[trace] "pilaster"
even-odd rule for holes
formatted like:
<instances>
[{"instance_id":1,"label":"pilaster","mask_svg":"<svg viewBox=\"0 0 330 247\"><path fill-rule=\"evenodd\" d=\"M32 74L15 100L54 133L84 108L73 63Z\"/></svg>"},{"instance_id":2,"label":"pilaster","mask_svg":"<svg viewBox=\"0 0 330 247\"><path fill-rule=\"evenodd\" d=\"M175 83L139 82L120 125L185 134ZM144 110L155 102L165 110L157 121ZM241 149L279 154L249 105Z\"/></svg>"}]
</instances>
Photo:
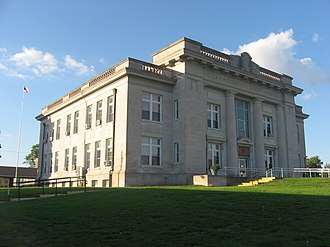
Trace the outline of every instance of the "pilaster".
<instances>
[{"instance_id":1,"label":"pilaster","mask_svg":"<svg viewBox=\"0 0 330 247\"><path fill-rule=\"evenodd\" d=\"M264 148L263 127L262 104L261 106L262 101L257 98L253 100L254 111L254 143L255 163L255 168L262 171L264 168L265 170L264 161Z\"/></svg>"},{"instance_id":2,"label":"pilaster","mask_svg":"<svg viewBox=\"0 0 330 247\"><path fill-rule=\"evenodd\" d=\"M275 163L275 166L279 167L288 168L287 155L287 148L286 139L285 128L286 130L284 118L283 106L281 105L276 105L277 126L277 133L278 153L278 160L279 164L277 166Z\"/></svg>"},{"instance_id":3,"label":"pilaster","mask_svg":"<svg viewBox=\"0 0 330 247\"><path fill-rule=\"evenodd\" d=\"M238 162L237 143L236 122L235 111L235 93L231 91L227 91L225 92L226 98L226 128L227 148L227 166L233 168L238 166Z\"/></svg>"}]
</instances>

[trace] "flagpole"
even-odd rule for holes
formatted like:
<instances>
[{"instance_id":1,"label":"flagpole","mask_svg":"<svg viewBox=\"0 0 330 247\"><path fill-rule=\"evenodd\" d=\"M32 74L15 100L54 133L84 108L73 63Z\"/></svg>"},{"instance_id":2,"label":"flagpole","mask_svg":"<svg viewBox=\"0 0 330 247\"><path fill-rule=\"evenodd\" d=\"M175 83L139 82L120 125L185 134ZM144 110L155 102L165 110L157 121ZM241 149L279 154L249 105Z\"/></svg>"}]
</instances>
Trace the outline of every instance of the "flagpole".
<instances>
[{"instance_id":1,"label":"flagpole","mask_svg":"<svg viewBox=\"0 0 330 247\"><path fill-rule=\"evenodd\" d=\"M18 141L17 152L16 162L15 177L15 182L17 185L18 171L19 155L20 146L21 136L22 122L22 118L24 103L24 99L25 91L23 90L21 106L20 118L19 125Z\"/></svg>"}]
</instances>

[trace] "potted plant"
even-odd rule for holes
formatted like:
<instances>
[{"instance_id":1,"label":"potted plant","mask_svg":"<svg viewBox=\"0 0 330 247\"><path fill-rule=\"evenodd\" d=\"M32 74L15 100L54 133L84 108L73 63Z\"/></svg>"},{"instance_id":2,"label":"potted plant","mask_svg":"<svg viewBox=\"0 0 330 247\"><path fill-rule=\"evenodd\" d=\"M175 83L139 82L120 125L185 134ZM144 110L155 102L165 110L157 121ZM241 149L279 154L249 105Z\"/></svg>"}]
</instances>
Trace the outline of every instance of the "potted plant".
<instances>
[{"instance_id":1,"label":"potted plant","mask_svg":"<svg viewBox=\"0 0 330 247\"><path fill-rule=\"evenodd\" d=\"M209 168L209 169L211 173L211 175L216 175L218 171L220 168L220 166L218 165L211 165Z\"/></svg>"}]
</instances>

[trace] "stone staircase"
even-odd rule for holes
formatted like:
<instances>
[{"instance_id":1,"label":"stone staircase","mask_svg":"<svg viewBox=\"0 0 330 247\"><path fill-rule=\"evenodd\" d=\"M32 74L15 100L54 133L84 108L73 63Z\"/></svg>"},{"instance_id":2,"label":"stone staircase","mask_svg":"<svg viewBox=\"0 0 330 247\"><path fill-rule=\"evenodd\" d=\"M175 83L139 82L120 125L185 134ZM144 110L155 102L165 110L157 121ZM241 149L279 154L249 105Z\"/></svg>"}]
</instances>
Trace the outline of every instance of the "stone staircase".
<instances>
[{"instance_id":1,"label":"stone staircase","mask_svg":"<svg viewBox=\"0 0 330 247\"><path fill-rule=\"evenodd\" d=\"M254 180L252 180L248 182L244 182L238 185L239 186L255 186L259 184L263 184L268 183L276 179L274 178L276 177L264 177Z\"/></svg>"}]
</instances>

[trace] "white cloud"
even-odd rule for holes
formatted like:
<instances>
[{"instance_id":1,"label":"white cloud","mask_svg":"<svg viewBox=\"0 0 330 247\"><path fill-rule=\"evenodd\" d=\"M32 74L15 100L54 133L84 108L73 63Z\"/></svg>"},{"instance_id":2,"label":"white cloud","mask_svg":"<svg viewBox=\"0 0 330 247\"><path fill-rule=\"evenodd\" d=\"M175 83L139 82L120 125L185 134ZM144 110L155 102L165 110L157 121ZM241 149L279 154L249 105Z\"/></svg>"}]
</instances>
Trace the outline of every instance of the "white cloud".
<instances>
[{"instance_id":1,"label":"white cloud","mask_svg":"<svg viewBox=\"0 0 330 247\"><path fill-rule=\"evenodd\" d=\"M315 64L312 60L312 59L307 57L307 58L300 59L300 62L304 65L314 65Z\"/></svg>"},{"instance_id":2,"label":"white cloud","mask_svg":"<svg viewBox=\"0 0 330 247\"><path fill-rule=\"evenodd\" d=\"M11 77L15 77L21 79L32 79L33 77L29 75L20 73L16 71L12 70L8 70L7 73L7 75Z\"/></svg>"},{"instance_id":3,"label":"white cloud","mask_svg":"<svg viewBox=\"0 0 330 247\"><path fill-rule=\"evenodd\" d=\"M307 92L305 90L301 96L301 98L305 100L309 100L317 97L318 94L315 92L313 91Z\"/></svg>"},{"instance_id":4,"label":"white cloud","mask_svg":"<svg viewBox=\"0 0 330 247\"><path fill-rule=\"evenodd\" d=\"M51 53L42 51L32 47L32 48L23 47L22 51L9 55L2 55L0 58L0 72L7 76L12 77L23 79L29 79L37 77L53 77L57 73L65 71L65 69L69 69L72 72L78 75L88 75L95 72L94 66L88 66L84 60L78 61L74 60L70 55L66 55L63 60L59 60ZM0 52L7 52L6 48L0 48Z\"/></svg>"},{"instance_id":5,"label":"white cloud","mask_svg":"<svg viewBox=\"0 0 330 247\"><path fill-rule=\"evenodd\" d=\"M100 58L99 61L100 63L104 64L108 64L105 58Z\"/></svg>"},{"instance_id":6,"label":"white cloud","mask_svg":"<svg viewBox=\"0 0 330 247\"><path fill-rule=\"evenodd\" d=\"M312 37L312 41L315 42L319 42L321 39L318 33L313 33Z\"/></svg>"},{"instance_id":7,"label":"white cloud","mask_svg":"<svg viewBox=\"0 0 330 247\"><path fill-rule=\"evenodd\" d=\"M88 67L82 59L82 62L79 62L74 59L69 55L65 55L64 59L65 63L65 66L69 69L75 71L76 74L81 75L87 75L94 71L95 70L94 66L92 66Z\"/></svg>"},{"instance_id":8,"label":"white cloud","mask_svg":"<svg viewBox=\"0 0 330 247\"><path fill-rule=\"evenodd\" d=\"M21 79L28 79L32 78L31 76L27 75L25 75L16 71L12 69L7 68L7 66L1 63L0 64L0 71L4 73L6 75L11 77L15 77Z\"/></svg>"},{"instance_id":9,"label":"white cloud","mask_svg":"<svg viewBox=\"0 0 330 247\"><path fill-rule=\"evenodd\" d=\"M45 74L49 74L55 72L59 70L58 63L57 59L52 54L47 52L43 52L34 48L27 48L23 47L23 51L19 53L17 53L9 58L9 61L15 62L16 66L27 69L28 68L36 75Z\"/></svg>"},{"instance_id":10,"label":"white cloud","mask_svg":"<svg viewBox=\"0 0 330 247\"><path fill-rule=\"evenodd\" d=\"M229 55L230 54L235 53L226 48L225 48L221 51L224 53Z\"/></svg>"},{"instance_id":11,"label":"white cloud","mask_svg":"<svg viewBox=\"0 0 330 247\"><path fill-rule=\"evenodd\" d=\"M4 70L7 71L8 69L4 64L0 63L0 70Z\"/></svg>"},{"instance_id":12,"label":"white cloud","mask_svg":"<svg viewBox=\"0 0 330 247\"><path fill-rule=\"evenodd\" d=\"M293 37L293 30L291 29L278 33L271 33L266 37L250 43L239 46L238 51L234 54L239 54L243 52L248 52L252 57L253 61L262 66L280 73L287 74L294 77L294 79L305 83L330 82L330 76L321 70L312 59L308 57L304 58L297 58L297 56L294 52L294 48L298 43ZM228 53L228 48L223 51Z\"/></svg>"}]
</instances>

